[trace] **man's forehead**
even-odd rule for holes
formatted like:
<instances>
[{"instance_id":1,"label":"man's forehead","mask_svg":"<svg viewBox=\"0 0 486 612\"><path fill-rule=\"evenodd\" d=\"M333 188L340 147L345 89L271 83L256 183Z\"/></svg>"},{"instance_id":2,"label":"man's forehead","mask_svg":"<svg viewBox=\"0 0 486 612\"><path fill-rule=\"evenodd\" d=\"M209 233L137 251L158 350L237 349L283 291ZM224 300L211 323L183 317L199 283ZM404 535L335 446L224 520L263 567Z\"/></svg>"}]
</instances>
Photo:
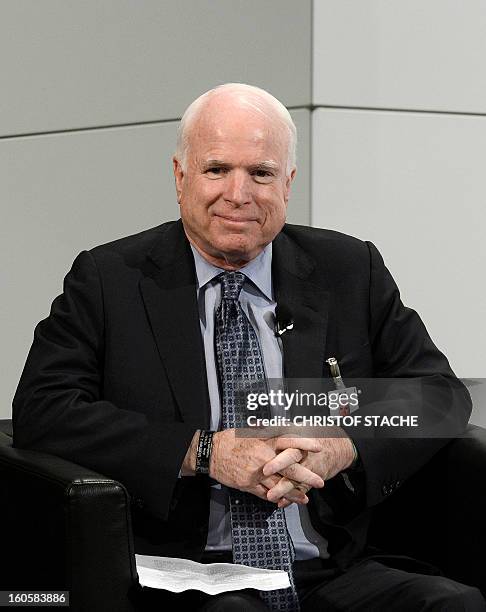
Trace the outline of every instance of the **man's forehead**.
<instances>
[{"instance_id":1,"label":"man's forehead","mask_svg":"<svg viewBox=\"0 0 486 612\"><path fill-rule=\"evenodd\" d=\"M206 143L207 146L197 147L188 151L193 153L195 162L205 167L214 166L239 165L250 166L264 166L268 169L272 169L277 170L284 164L285 152L282 148L274 146L260 146L256 143L248 147L242 147L238 141L224 143Z\"/></svg>"},{"instance_id":2,"label":"man's forehead","mask_svg":"<svg viewBox=\"0 0 486 612\"><path fill-rule=\"evenodd\" d=\"M232 118L227 116L218 118L208 117L206 120L203 116L193 131L193 136L207 142L231 142L235 141L248 142L261 145L278 141L279 131L273 122L265 122L260 119L246 120L241 117L236 117Z\"/></svg>"},{"instance_id":3,"label":"man's forehead","mask_svg":"<svg viewBox=\"0 0 486 612\"><path fill-rule=\"evenodd\" d=\"M282 143L282 139L277 135L267 132L254 132L243 130L236 130L232 132L227 132L219 131L207 132L208 133L201 132L196 140L199 150L208 152L215 151L244 150L265 151L272 152L279 155Z\"/></svg>"},{"instance_id":4,"label":"man's forehead","mask_svg":"<svg viewBox=\"0 0 486 612\"><path fill-rule=\"evenodd\" d=\"M229 154L252 154L275 160L286 154L286 146L285 135L269 126L247 123L231 123L226 121L222 123L202 124L193 131L190 144L197 149L197 157L218 159Z\"/></svg>"}]
</instances>

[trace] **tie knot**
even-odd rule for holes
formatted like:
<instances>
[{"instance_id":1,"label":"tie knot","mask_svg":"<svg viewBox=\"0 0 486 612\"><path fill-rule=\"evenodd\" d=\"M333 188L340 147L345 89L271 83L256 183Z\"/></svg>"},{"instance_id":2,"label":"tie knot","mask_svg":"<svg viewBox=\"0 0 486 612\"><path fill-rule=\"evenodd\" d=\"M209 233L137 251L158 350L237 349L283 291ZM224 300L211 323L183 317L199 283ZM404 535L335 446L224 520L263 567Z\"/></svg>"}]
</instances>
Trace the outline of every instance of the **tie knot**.
<instances>
[{"instance_id":1,"label":"tie knot","mask_svg":"<svg viewBox=\"0 0 486 612\"><path fill-rule=\"evenodd\" d=\"M246 278L244 274L238 271L224 272L220 277L222 290L222 298L229 300L237 300L239 297L242 288Z\"/></svg>"}]
</instances>

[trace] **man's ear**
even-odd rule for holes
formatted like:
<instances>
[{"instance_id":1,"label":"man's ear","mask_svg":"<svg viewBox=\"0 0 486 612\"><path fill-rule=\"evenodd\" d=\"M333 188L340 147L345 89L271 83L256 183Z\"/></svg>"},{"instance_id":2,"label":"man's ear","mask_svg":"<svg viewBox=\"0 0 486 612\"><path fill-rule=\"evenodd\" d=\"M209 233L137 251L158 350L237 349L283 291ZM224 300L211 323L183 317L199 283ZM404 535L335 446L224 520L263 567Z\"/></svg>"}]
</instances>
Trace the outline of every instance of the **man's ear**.
<instances>
[{"instance_id":1,"label":"man's ear","mask_svg":"<svg viewBox=\"0 0 486 612\"><path fill-rule=\"evenodd\" d=\"M296 168L294 167L290 174L286 177L285 190L284 196L285 202L287 205L290 196L291 186L296 174Z\"/></svg>"},{"instance_id":2,"label":"man's ear","mask_svg":"<svg viewBox=\"0 0 486 612\"><path fill-rule=\"evenodd\" d=\"M181 200L182 189L182 185L184 176L184 173L180 162L174 155L173 160L173 170L175 181L175 185L178 204Z\"/></svg>"}]
</instances>

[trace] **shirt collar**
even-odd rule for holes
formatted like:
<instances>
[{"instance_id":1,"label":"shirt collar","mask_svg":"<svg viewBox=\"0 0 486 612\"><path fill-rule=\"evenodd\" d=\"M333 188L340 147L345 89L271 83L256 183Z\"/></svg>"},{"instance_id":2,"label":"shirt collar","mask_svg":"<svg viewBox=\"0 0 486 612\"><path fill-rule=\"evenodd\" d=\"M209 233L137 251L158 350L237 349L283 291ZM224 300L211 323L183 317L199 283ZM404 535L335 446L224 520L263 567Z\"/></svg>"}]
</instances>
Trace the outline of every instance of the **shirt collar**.
<instances>
[{"instance_id":1,"label":"shirt collar","mask_svg":"<svg viewBox=\"0 0 486 612\"><path fill-rule=\"evenodd\" d=\"M239 270L260 290L260 291L268 300L272 301L272 277L271 273L272 253L272 243L269 243L259 255ZM225 271L206 261L195 248L191 243L191 249L194 257L198 286L198 290L214 279L218 275Z\"/></svg>"}]
</instances>

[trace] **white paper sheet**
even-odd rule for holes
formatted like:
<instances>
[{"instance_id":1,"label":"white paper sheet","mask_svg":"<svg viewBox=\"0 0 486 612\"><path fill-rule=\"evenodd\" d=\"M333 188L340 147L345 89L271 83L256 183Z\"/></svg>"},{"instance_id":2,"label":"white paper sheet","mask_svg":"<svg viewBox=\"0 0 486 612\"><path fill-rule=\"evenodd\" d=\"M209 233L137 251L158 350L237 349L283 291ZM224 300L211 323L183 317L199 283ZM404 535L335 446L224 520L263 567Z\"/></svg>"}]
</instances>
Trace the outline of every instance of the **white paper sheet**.
<instances>
[{"instance_id":1,"label":"white paper sheet","mask_svg":"<svg viewBox=\"0 0 486 612\"><path fill-rule=\"evenodd\" d=\"M266 591L286 588L290 586L288 574L284 571L253 568L241 565L226 563L204 564L185 559L139 555L135 555L140 584L148 587L168 590L177 593L191 589L202 591L208 594L213 595L224 592L251 588Z\"/></svg>"}]
</instances>

